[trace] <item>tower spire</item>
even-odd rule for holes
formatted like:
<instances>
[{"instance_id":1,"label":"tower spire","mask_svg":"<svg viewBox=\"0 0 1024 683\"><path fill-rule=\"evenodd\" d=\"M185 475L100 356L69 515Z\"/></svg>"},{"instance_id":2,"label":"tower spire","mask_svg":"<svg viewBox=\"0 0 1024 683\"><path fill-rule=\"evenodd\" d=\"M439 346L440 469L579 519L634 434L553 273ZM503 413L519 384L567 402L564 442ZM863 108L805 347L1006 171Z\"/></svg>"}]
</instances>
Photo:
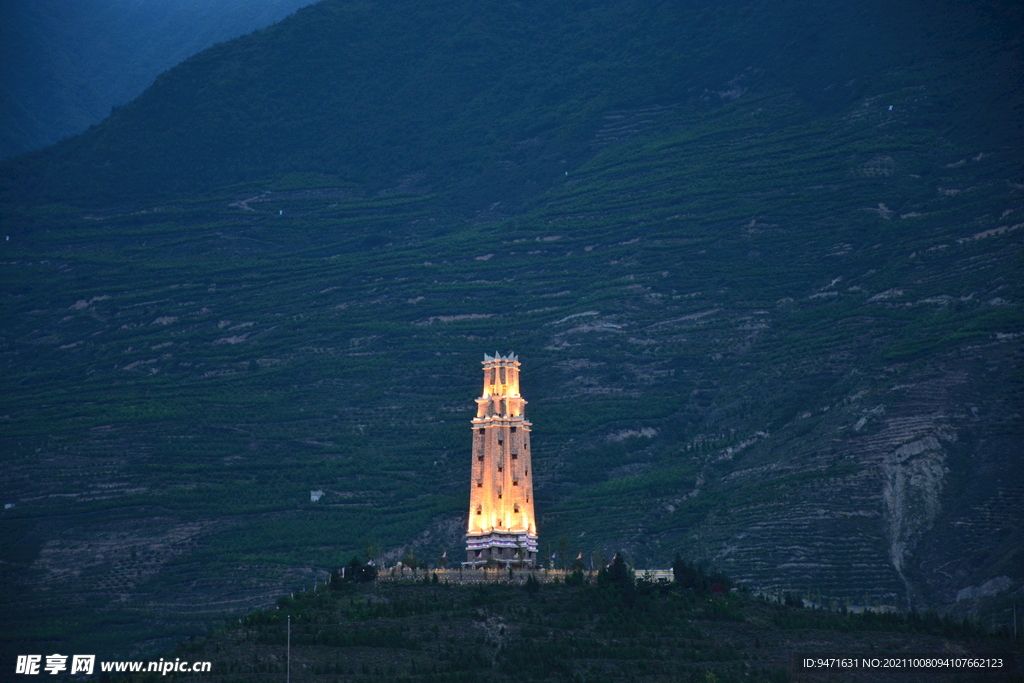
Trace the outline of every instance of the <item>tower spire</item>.
<instances>
[{"instance_id":1,"label":"tower spire","mask_svg":"<svg viewBox=\"0 0 1024 683\"><path fill-rule=\"evenodd\" d=\"M530 444L530 423L524 417L525 399L520 395L518 358L513 353L503 356L496 352L494 356L484 354L483 366L484 378L481 396L476 399L478 413L471 422L473 433L469 516L467 528L467 565L474 567L481 566L491 560L504 565L524 567L535 566L537 555L537 533L533 502Z\"/></svg>"}]
</instances>

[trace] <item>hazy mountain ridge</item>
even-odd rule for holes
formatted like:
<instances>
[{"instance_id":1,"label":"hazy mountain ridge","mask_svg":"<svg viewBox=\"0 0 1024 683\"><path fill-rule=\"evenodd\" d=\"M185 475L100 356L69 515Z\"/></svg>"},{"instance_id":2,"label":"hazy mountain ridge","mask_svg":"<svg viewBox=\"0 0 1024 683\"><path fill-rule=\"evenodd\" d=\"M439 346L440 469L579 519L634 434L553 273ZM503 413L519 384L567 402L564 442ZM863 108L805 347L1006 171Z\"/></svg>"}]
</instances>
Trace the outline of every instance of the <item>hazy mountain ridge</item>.
<instances>
[{"instance_id":1,"label":"hazy mountain ridge","mask_svg":"<svg viewBox=\"0 0 1024 683\"><path fill-rule=\"evenodd\" d=\"M82 138L4 165L5 201L3 379L4 489L12 594L36 642L62 638L58 619L99 620L97 647L116 648L124 624L145 624L142 648L198 630L209 615L243 609L307 581L374 539L393 555L457 553L465 487L466 441L483 351L514 349L523 360L523 389L534 428L538 505L544 554L626 550L640 564L666 564L676 552L715 563L756 588L808 591L836 600L954 608L958 592L1005 575L1020 592L1021 401L1021 248L1024 183L1011 129L989 137L961 129L983 110L962 109L970 60L900 62L834 97L828 81L775 74L711 41L730 20L739 24L723 41L744 42L772 5L722 6L700 20L700 9L654 4L568 6L493 4L482 17L465 5L423 6L407 17L380 16L374 4L325 3L257 35L216 47L167 74L146 95ZM582 58L553 85L542 79L551 51L527 60L531 24L569 57L574 26L587 50L613 44L626 91L607 92ZM349 110L268 90L262 110L251 104L261 85L306 66L305 78L351 68L367 91ZM432 88L413 76L473 76L473 63L441 68L463 54L525 62L513 76L409 101ZM841 13L774 17L799 36L848 20L853 38L873 35L871 23ZM708 70L645 84L647 38L674 69L693 59ZM425 17L438 20L401 52L350 37L386 34L397 44ZM691 20L696 29L683 57L666 50ZM282 112L292 112L294 154L277 138ZM40 196L71 198L89 208L25 202ZM102 203L138 171L130 197ZM329 36L346 24L344 61ZM202 193L171 192L175 174ZM491 46L481 25L506 27ZM261 178L223 190L203 184ZM630 32L618 45L606 39L619 26ZM437 53L416 49L446 34ZM372 68L390 54L400 66ZM504 92L516 81L535 90Z\"/></svg>"},{"instance_id":2,"label":"hazy mountain ridge","mask_svg":"<svg viewBox=\"0 0 1024 683\"><path fill-rule=\"evenodd\" d=\"M207 47L272 24L302 6L310 0L265 0L261 2L175 0L155 3L129 0L78 0L72 3L60 2L10 0L4 3L0 25L0 62L4 84L0 98L0 160L40 148L79 133L110 115L111 108L123 105L144 91L158 74Z\"/></svg>"}]
</instances>

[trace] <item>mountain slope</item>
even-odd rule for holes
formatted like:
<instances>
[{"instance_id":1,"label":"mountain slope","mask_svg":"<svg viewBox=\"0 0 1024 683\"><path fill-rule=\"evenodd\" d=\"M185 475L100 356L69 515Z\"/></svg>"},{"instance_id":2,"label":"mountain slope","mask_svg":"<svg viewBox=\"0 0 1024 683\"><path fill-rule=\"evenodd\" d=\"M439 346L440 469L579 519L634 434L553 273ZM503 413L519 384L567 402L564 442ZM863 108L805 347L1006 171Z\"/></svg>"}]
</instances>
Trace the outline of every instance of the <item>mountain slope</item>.
<instances>
[{"instance_id":1,"label":"mountain slope","mask_svg":"<svg viewBox=\"0 0 1024 683\"><path fill-rule=\"evenodd\" d=\"M523 390L533 424L539 523L545 555L625 551L641 566L666 565L676 552L718 565L754 588L806 591L833 601L974 610L1002 620L1021 586L1023 472L1016 454L1022 431L1021 285L1024 185L1013 131L984 108L965 107L978 87L965 79L1018 49L991 28L979 57L977 35L886 45L900 17L881 30L849 4L818 15L804 4L725 5L715 9L654 3L423 5L385 14L374 3L317 4L268 31L212 49L165 75L148 93L87 135L3 166L6 189L0 437L2 444L7 599L23 615L4 636L10 650L29 651L15 639L67 644L69 618L95 650L151 649L311 581L367 545L384 547L382 560L458 553L465 502L467 435L483 352L515 350L523 360ZM816 60L795 64L802 44L821 34ZM847 44L873 58L839 70Z\"/></svg>"},{"instance_id":2,"label":"mountain slope","mask_svg":"<svg viewBox=\"0 0 1024 683\"><path fill-rule=\"evenodd\" d=\"M930 123L948 131L974 123L970 111L986 111L989 138L1020 142L1020 46L1009 27L1022 25L1019 8L989 5L990 14L912 4L897 10L886 4L841 3L827 7L808 2L720 3L711 8L693 3L472 3L465 0L446 4L328 2L309 7L282 24L207 51L160 77L151 89L95 130L40 155L7 167L5 183L17 198L29 193L67 200L198 189L295 171L328 173L349 181L384 183L415 173L457 194L460 205L472 199L482 204L522 195L524 182L542 186L589 154L588 141L604 110L662 105L702 96L730 98L757 83L793 88L814 108L845 107L868 92L886 88L879 80L894 71L938 65L937 78L956 77L956 87L938 87ZM978 32L984 35L986 49L978 49ZM973 79L983 73L984 88Z\"/></svg>"}]
</instances>

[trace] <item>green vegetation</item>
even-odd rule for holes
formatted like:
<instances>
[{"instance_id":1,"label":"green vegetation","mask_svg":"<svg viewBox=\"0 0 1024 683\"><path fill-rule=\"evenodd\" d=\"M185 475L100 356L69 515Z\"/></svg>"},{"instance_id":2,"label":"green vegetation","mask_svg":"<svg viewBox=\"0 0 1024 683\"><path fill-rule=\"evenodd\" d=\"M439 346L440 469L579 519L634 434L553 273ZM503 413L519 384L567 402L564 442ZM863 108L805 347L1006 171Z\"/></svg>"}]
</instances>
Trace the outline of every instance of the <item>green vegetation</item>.
<instances>
[{"instance_id":1,"label":"green vegetation","mask_svg":"<svg viewBox=\"0 0 1024 683\"><path fill-rule=\"evenodd\" d=\"M0 597L15 617L0 624L3 652L153 650L320 580L371 544L392 563L410 553L432 567L461 549L471 419L483 352L518 352L532 433L540 541L563 560L606 556L619 547L638 567L707 561L765 592L812 592L850 605L946 606L959 589L1015 573L1021 551L1020 436L1024 184L1015 133L989 111L961 61L941 57L942 47L971 41L948 33L955 12L938 16L938 46L919 46L913 8L876 26L869 11L846 7L663 3L408 3L383 13L375 3L324 2L267 31L216 48L167 73L147 94L83 137L3 165L0 319L0 491L4 498ZM838 42L799 59L752 36L792 37L809 25ZM964 20L1008 50L986 18ZM962 57L987 69L991 53ZM990 616L1006 624L1006 600Z\"/></svg>"},{"instance_id":2,"label":"green vegetation","mask_svg":"<svg viewBox=\"0 0 1024 683\"><path fill-rule=\"evenodd\" d=\"M665 131L660 115L688 102L706 110L749 93L781 88L796 95L803 105L772 114L796 122L822 112L834 115L861 101L887 95L887 103L914 113L926 129L992 146L1024 140L1011 103L1019 100L1019 86L1000 64L999 50L1012 50L1013 27L1022 25L1021 8L992 2L985 11L949 6L940 11L881 2L840 2L826 8L809 0L794 2L655 3L580 2L503 4L460 1L381 3L328 0L306 8L273 27L209 49L159 76L149 90L79 137L5 165L2 176L8 199L122 203L127 196L172 197L278 177L281 190L361 185L381 189L436 187L460 214L501 202L503 215L587 162L594 149L638 134ZM844 164L828 147L788 155L769 144L763 158L791 171L805 163ZM683 140L709 143L762 132L767 117L758 112L745 120ZM843 137L812 124L786 137L793 143L824 134L841 143ZM870 139L851 141L865 159L893 148ZM920 149L927 136L914 131L900 137L897 153ZM987 53L976 50L981 35L999 47ZM657 141L649 146L663 149L682 141ZM977 126L974 111L985 113L986 127ZM760 173L760 182L776 180L775 173ZM620 195L620 207L637 203ZM669 167L641 164L650 171Z\"/></svg>"},{"instance_id":3,"label":"green vegetation","mask_svg":"<svg viewBox=\"0 0 1024 683\"><path fill-rule=\"evenodd\" d=\"M769 681L791 681L794 629L816 644L804 653L837 652L870 654L874 647L925 652L953 641L963 654L1001 648L1002 653L1013 649L1005 634L992 634L969 622L959 624L931 615L855 614L783 605L738 592L703 594L677 584L641 582L634 585L621 561L575 585L541 584L531 575L525 584L462 585L381 582L369 585L346 582L277 599L276 606L232 621L201 640L179 646L170 658L213 662L209 680L273 680L284 672L290 619L291 671L307 680L470 681L483 680L558 681L596 680Z\"/></svg>"}]
</instances>

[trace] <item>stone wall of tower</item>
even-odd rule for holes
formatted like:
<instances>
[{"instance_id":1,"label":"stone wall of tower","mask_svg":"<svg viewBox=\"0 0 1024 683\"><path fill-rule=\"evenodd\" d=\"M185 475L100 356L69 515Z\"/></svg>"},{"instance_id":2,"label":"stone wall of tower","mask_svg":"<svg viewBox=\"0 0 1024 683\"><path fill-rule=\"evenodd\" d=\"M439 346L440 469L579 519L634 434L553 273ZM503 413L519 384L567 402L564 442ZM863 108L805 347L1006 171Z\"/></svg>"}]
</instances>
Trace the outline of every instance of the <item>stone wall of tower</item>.
<instances>
[{"instance_id":1,"label":"stone wall of tower","mask_svg":"<svg viewBox=\"0 0 1024 683\"><path fill-rule=\"evenodd\" d=\"M530 424L524 417L525 402L519 391L519 362L514 355L496 357L485 356L483 391L477 401L477 415L472 421L472 451L469 518L467 528L467 560L472 564L492 559L507 563L534 564L536 557L536 526L534 512L530 439Z\"/></svg>"},{"instance_id":2,"label":"stone wall of tower","mask_svg":"<svg viewBox=\"0 0 1024 683\"><path fill-rule=\"evenodd\" d=\"M486 426L474 426L472 472L470 498L471 513L468 528L470 533L480 533L494 530L535 533L532 487L529 427L522 421L518 424L495 420Z\"/></svg>"}]
</instances>

